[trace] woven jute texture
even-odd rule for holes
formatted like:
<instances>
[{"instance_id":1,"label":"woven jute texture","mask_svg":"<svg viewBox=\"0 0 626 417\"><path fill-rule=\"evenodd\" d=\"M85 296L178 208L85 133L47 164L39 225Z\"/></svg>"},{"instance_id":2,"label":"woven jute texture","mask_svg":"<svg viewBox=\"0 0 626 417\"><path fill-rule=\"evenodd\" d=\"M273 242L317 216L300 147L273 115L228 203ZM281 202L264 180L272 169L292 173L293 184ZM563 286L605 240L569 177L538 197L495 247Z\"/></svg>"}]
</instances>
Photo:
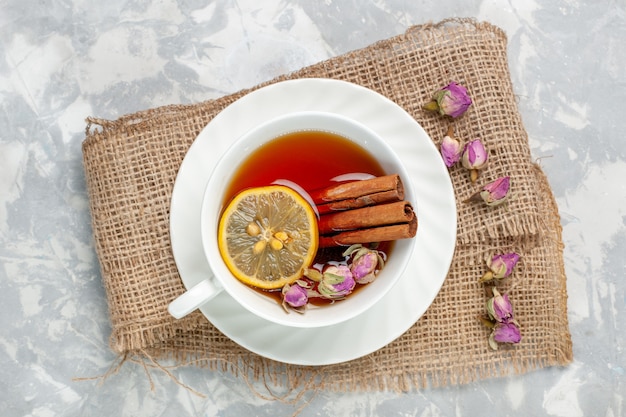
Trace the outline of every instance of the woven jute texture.
<instances>
[{"instance_id":1,"label":"woven jute texture","mask_svg":"<svg viewBox=\"0 0 626 417\"><path fill-rule=\"evenodd\" d=\"M559 217L553 194L540 168L531 161L527 135L518 112L509 74L506 37L500 29L487 23L459 19L413 27L401 35L291 73L254 88L217 99L191 105L174 105L138 112L112 121L89 117L83 152L96 246L112 322L111 348L121 355L143 355L157 361L165 359L230 371L288 386L314 380L317 386L335 390L381 389L405 389L461 383L549 366L564 365L572 361L572 345L567 321L566 290ZM457 136L467 141L479 137L489 150L490 162L475 185L470 182L465 168L455 167L450 170L457 203L458 221L457 244L450 271L438 296L423 317L402 336L379 351L347 363L322 367L305 367L281 364L250 353L221 334L198 311L177 322L167 314L167 304L184 291L172 254L169 236L169 204L177 171L189 147L203 127L225 107L256 88L284 80L306 77L332 78L352 82L381 93L408 111L424 128L437 145L452 123ZM485 261L494 253L511 250L518 252L522 257L512 276L497 284L501 292L509 292L524 337L519 344L492 351L487 344L488 331L477 318L484 313L487 286L476 281L485 271ZM435 91L452 80L466 85L474 102L468 113L455 121L421 109ZM507 205L493 208L463 202L483 184L503 175L510 175L514 196Z\"/></svg>"}]
</instances>

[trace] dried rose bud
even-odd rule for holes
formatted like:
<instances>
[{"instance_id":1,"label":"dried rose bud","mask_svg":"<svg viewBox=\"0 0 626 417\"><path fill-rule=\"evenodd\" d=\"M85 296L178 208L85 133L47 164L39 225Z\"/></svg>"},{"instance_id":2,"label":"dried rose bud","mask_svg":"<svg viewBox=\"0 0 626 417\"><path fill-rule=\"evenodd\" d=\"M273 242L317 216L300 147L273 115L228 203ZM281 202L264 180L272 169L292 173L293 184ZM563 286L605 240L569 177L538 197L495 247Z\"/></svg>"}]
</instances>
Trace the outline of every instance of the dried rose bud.
<instances>
[{"instance_id":1,"label":"dried rose bud","mask_svg":"<svg viewBox=\"0 0 626 417\"><path fill-rule=\"evenodd\" d=\"M464 167L470 171L470 177L472 182L475 182L478 177L480 170L487 166L488 158L488 152L480 139L476 139L466 144L463 151L461 160Z\"/></svg>"},{"instance_id":2,"label":"dried rose bud","mask_svg":"<svg viewBox=\"0 0 626 417\"><path fill-rule=\"evenodd\" d=\"M465 202L478 201L482 200L487 206L496 206L503 203L508 199L510 190L510 177L507 176L498 178L494 181L483 186L481 191L468 198Z\"/></svg>"},{"instance_id":3,"label":"dried rose bud","mask_svg":"<svg viewBox=\"0 0 626 417\"><path fill-rule=\"evenodd\" d=\"M453 128L454 127L450 126L446 136L444 136L440 146L440 151L444 161L445 165L449 168L456 164L460 159L463 152L463 147L461 142L453 136Z\"/></svg>"},{"instance_id":4,"label":"dried rose bud","mask_svg":"<svg viewBox=\"0 0 626 417\"><path fill-rule=\"evenodd\" d=\"M481 169L485 167L487 163L488 159L488 154L484 145L479 139L475 139L466 144L463 151L462 159L462 163L465 168L470 169Z\"/></svg>"},{"instance_id":5,"label":"dried rose bud","mask_svg":"<svg viewBox=\"0 0 626 417\"><path fill-rule=\"evenodd\" d=\"M516 344L521 341L521 333L519 328L516 323L511 322L507 323L496 323L494 327L492 332L489 337L489 343L490 347L494 350L498 350L498 343L507 343Z\"/></svg>"},{"instance_id":6,"label":"dried rose bud","mask_svg":"<svg viewBox=\"0 0 626 417\"><path fill-rule=\"evenodd\" d=\"M342 298L351 293L355 286L355 281L349 268L345 265L333 266L326 267L322 275L322 278L318 286L318 291L322 297L330 299L337 299Z\"/></svg>"},{"instance_id":7,"label":"dried rose bud","mask_svg":"<svg viewBox=\"0 0 626 417\"><path fill-rule=\"evenodd\" d=\"M283 287L282 292L283 298L283 302L292 307L296 308L301 307L307 304L308 300L308 290L296 283L292 285L287 284Z\"/></svg>"},{"instance_id":8,"label":"dried rose bud","mask_svg":"<svg viewBox=\"0 0 626 417\"><path fill-rule=\"evenodd\" d=\"M510 177L506 176L505 177L501 177L490 183L485 185L480 193L480 195L485 203L489 206L495 206L505 202L509 194L510 186Z\"/></svg>"},{"instance_id":9,"label":"dried rose bud","mask_svg":"<svg viewBox=\"0 0 626 417\"><path fill-rule=\"evenodd\" d=\"M357 244L349 247L343 254L343 256L352 256L352 260L349 267L355 281L360 284L365 284L373 282L376 278L378 271L384 267L384 260L380 252L376 250L366 248L359 244Z\"/></svg>"},{"instance_id":10,"label":"dried rose bud","mask_svg":"<svg viewBox=\"0 0 626 417\"><path fill-rule=\"evenodd\" d=\"M489 345L494 350L498 350L498 343L519 343L521 339L521 334L518 323L514 320L513 308L507 295L501 295L496 288L492 287L493 297L488 300L486 304L486 309L489 317L482 317L480 318L484 325L491 329L491 333L489 337Z\"/></svg>"},{"instance_id":11,"label":"dried rose bud","mask_svg":"<svg viewBox=\"0 0 626 417\"><path fill-rule=\"evenodd\" d=\"M493 296L487 301L486 305L486 309L490 318L495 321L500 323L504 323L513 320L513 308L510 302L509 298L507 294L501 295L495 287L491 290L493 291Z\"/></svg>"},{"instance_id":12,"label":"dried rose bud","mask_svg":"<svg viewBox=\"0 0 626 417\"><path fill-rule=\"evenodd\" d=\"M366 284L374 281L376 277L376 268L378 264L378 257L376 253L372 252L368 252L359 256L355 258L354 262L350 266L351 271L356 282L360 284Z\"/></svg>"},{"instance_id":13,"label":"dried rose bud","mask_svg":"<svg viewBox=\"0 0 626 417\"><path fill-rule=\"evenodd\" d=\"M508 253L495 255L486 262L489 269L479 280L479 282L489 281L493 279L501 279L509 276L521 257L516 253L512 252L513 253Z\"/></svg>"},{"instance_id":14,"label":"dried rose bud","mask_svg":"<svg viewBox=\"0 0 626 417\"><path fill-rule=\"evenodd\" d=\"M447 115L456 118L464 114L472 103L472 101L467 92L466 88L452 81L451 83L434 93L432 100L424 106L424 109L431 111L437 111L442 115Z\"/></svg>"}]
</instances>

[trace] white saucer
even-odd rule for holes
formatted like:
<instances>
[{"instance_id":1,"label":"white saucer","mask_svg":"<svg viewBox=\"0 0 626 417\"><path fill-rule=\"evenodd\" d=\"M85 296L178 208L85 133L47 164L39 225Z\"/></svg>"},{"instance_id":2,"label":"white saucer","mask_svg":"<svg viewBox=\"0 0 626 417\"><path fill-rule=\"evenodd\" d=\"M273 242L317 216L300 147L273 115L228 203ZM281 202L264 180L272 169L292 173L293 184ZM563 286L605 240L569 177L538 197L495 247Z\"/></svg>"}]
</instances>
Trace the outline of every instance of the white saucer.
<instances>
[{"instance_id":1,"label":"white saucer","mask_svg":"<svg viewBox=\"0 0 626 417\"><path fill-rule=\"evenodd\" d=\"M201 131L184 158L173 189L170 216L170 228L173 253L184 286L189 288L211 274L203 253L199 225L203 193L215 163L232 142L251 128L271 118L297 111L321 111L337 113L360 122L385 138L403 161L413 181L419 224L413 258L402 277L384 298L368 311L344 323L322 328L300 328L286 327L269 322L250 313L224 292L202 307L201 311L214 326L238 344L264 357L287 363L303 365L326 365L352 360L380 349L404 333L421 317L437 295L446 277L455 248L457 218L453 189L448 172L436 147L421 126L404 110L384 96L358 85L330 79L298 79L270 85L246 95L223 110Z\"/></svg>"}]
</instances>

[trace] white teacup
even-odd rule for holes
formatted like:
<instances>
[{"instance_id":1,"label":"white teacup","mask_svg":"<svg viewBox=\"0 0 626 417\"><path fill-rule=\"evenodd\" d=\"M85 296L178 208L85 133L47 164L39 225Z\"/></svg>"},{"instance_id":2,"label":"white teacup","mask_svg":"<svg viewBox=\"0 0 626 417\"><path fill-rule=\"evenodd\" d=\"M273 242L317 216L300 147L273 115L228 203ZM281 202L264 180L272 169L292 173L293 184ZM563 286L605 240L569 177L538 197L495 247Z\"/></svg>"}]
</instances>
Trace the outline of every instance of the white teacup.
<instances>
[{"instance_id":1,"label":"white teacup","mask_svg":"<svg viewBox=\"0 0 626 417\"><path fill-rule=\"evenodd\" d=\"M204 253L213 274L194 286L170 303L168 310L175 318L181 318L198 308L224 290L235 300L252 313L271 322L292 327L319 327L333 325L350 319L362 313L378 302L396 283L404 271L412 255L415 239L404 239L396 242L387 262L376 280L343 300L326 306L308 306L305 314L287 313L272 298L264 295L242 283L232 275L221 257L217 242L219 218L223 209L224 196L236 167L240 166L252 150L277 137L295 132L308 130L334 133L352 141L369 151L376 159L387 174L397 173L403 181L406 199L417 209L411 181L399 158L387 143L372 130L353 120L336 114L319 112L297 112L278 117L256 127L242 136L225 152L216 165L207 184L201 210L201 231Z\"/></svg>"}]
</instances>

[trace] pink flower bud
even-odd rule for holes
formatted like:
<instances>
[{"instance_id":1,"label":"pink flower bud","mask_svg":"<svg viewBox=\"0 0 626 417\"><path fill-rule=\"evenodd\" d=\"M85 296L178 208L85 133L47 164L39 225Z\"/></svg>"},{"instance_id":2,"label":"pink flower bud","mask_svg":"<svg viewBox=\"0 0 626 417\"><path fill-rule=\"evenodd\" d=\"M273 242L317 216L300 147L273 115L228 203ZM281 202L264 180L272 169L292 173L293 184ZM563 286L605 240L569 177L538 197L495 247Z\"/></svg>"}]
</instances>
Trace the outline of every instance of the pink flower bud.
<instances>
[{"instance_id":1,"label":"pink flower bud","mask_svg":"<svg viewBox=\"0 0 626 417\"><path fill-rule=\"evenodd\" d=\"M356 283L350 270L347 266L343 265L337 266L330 266L324 270L321 281L318 286L318 291L323 298L334 299L342 298L351 293L354 288Z\"/></svg>"},{"instance_id":2,"label":"pink flower bud","mask_svg":"<svg viewBox=\"0 0 626 417\"><path fill-rule=\"evenodd\" d=\"M492 289L494 296L489 299L486 304L486 308L490 318L500 323L508 322L513 319L513 308L510 302L509 298L507 294L501 295L495 287Z\"/></svg>"},{"instance_id":3,"label":"pink flower bud","mask_svg":"<svg viewBox=\"0 0 626 417\"><path fill-rule=\"evenodd\" d=\"M512 323L496 323L491 334L489 338L489 343L490 347L494 350L498 349L497 343L507 343L516 344L521 341L521 333L519 328L516 324L511 322Z\"/></svg>"},{"instance_id":4,"label":"pink flower bud","mask_svg":"<svg viewBox=\"0 0 626 417\"><path fill-rule=\"evenodd\" d=\"M471 141L465 145L462 156L462 163L465 168L470 169L478 170L483 168L486 166L488 159L488 154L486 149L480 139L476 139Z\"/></svg>"},{"instance_id":5,"label":"pink flower bud","mask_svg":"<svg viewBox=\"0 0 626 417\"><path fill-rule=\"evenodd\" d=\"M512 252L514 253L509 253L494 255L487 263L489 270L480 278L479 282L483 282L495 279L501 279L509 276L518 262L520 258L519 254Z\"/></svg>"},{"instance_id":6,"label":"pink flower bud","mask_svg":"<svg viewBox=\"0 0 626 417\"><path fill-rule=\"evenodd\" d=\"M505 202L508 196L510 188L510 177L506 176L505 177L501 177L492 182L485 185L479 195L488 206L495 206Z\"/></svg>"},{"instance_id":7,"label":"pink flower bud","mask_svg":"<svg viewBox=\"0 0 626 417\"><path fill-rule=\"evenodd\" d=\"M494 350L498 350L498 343L519 343L521 339L521 334L518 322L514 319L513 308L507 294L501 295L496 288L492 287L493 297L487 301L486 306L488 317L481 317L480 319L484 325L491 329L491 333L489 337L489 345Z\"/></svg>"},{"instance_id":8,"label":"pink flower bud","mask_svg":"<svg viewBox=\"0 0 626 417\"><path fill-rule=\"evenodd\" d=\"M466 88L454 82L450 82L449 84L433 94L433 100L425 105L424 108L431 111L437 111L442 115L447 115L456 118L464 114L472 103L472 101L467 92Z\"/></svg>"},{"instance_id":9,"label":"pink flower bud","mask_svg":"<svg viewBox=\"0 0 626 417\"><path fill-rule=\"evenodd\" d=\"M506 254L497 255L493 256L488 266L494 273L494 278L503 278L508 276L512 273L513 269L521 257L516 253L504 253Z\"/></svg>"},{"instance_id":10,"label":"pink flower bud","mask_svg":"<svg viewBox=\"0 0 626 417\"><path fill-rule=\"evenodd\" d=\"M459 161L463 152L463 148L461 142L457 139L453 137L453 131L451 127L446 135L443 139L440 146L440 151L443 158L445 164L448 168L451 167Z\"/></svg>"},{"instance_id":11,"label":"pink flower bud","mask_svg":"<svg viewBox=\"0 0 626 417\"><path fill-rule=\"evenodd\" d=\"M307 304L308 300L308 293L307 289L300 286L301 285L296 284L290 285L288 284L283 287L282 291L283 297L283 302L287 304L292 307L296 308L301 307Z\"/></svg>"},{"instance_id":12,"label":"pink flower bud","mask_svg":"<svg viewBox=\"0 0 626 417\"><path fill-rule=\"evenodd\" d=\"M368 252L360 254L354 258L352 264L350 265L350 269L356 282L360 284L365 284L374 281L376 277L376 270L378 263L379 255L373 251L368 251Z\"/></svg>"},{"instance_id":13,"label":"pink flower bud","mask_svg":"<svg viewBox=\"0 0 626 417\"><path fill-rule=\"evenodd\" d=\"M343 256L352 258L349 262L349 267L355 281L359 284L367 284L373 282L376 278L378 273L384 266L385 262L383 257L383 253L377 250L365 247L361 244L354 244L348 248L343 252Z\"/></svg>"}]
</instances>

